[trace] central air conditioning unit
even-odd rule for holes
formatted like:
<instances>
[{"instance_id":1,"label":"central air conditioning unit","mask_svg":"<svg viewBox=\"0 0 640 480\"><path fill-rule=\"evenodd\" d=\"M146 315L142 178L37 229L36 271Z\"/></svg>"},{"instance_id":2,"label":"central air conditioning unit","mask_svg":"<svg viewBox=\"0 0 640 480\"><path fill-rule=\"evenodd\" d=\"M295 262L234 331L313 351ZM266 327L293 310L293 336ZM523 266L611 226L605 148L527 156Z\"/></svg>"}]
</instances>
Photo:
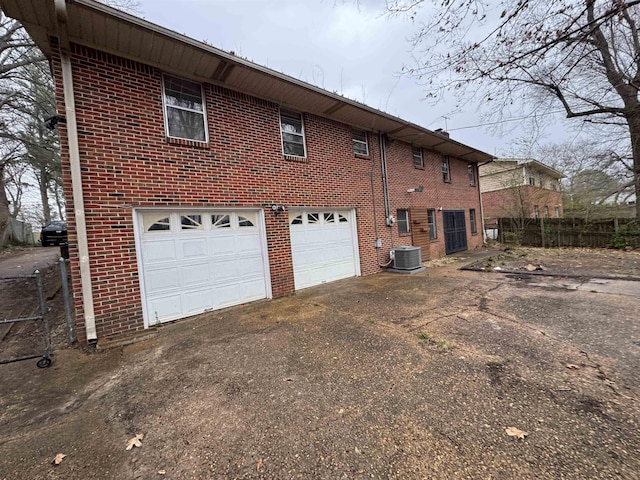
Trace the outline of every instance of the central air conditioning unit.
<instances>
[{"instance_id":1,"label":"central air conditioning unit","mask_svg":"<svg viewBox=\"0 0 640 480\"><path fill-rule=\"evenodd\" d=\"M394 256L394 268L400 270L412 270L420 268L422 266L421 257L421 247L407 246L400 246L395 249Z\"/></svg>"}]
</instances>

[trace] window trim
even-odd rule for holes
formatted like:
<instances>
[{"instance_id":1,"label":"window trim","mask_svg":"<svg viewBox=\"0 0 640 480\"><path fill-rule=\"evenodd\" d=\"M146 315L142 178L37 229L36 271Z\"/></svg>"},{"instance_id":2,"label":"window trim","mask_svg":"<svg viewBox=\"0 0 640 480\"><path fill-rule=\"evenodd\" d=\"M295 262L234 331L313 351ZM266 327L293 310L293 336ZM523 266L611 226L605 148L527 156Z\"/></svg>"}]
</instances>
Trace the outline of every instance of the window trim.
<instances>
[{"instance_id":1,"label":"window trim","mask_svg":"<svg viewBox=\"0 0 640 480\"><path fill-rule=\"evenodd\" d=\"M536 186L535 179L536 178L532 175L530 175L529 178L529 185L532 186Z\"/></svg>"},{"instance_id":2,"label":"window trim","mask_svg":"<svg viewBox=\"0 0 640 480\"><path fill-rule=\"evenodd\" d=\"M473 186L474 188L476 185L476 181L475 168L473 163L468 163L468 170L469 186Z\"/></svg>"},{"instance_id":3,"label":"window trim","mask_svg":"<svg viewBox=\"0 0 640 480\"><path fill-rule=\"evenodd\" d=\"M289 158L304 159L308 158L307 154L306 139L306 135L304 117L303 113L297 111L284 108L280 108L278 114L279 112L279 125L281 136L281 146L283 155L285 158ZM286 132L287 133L294 135L302 136L302 143L304 152L303 156L289 154L285 153L284 143L284 137L282 127L282 113L284 112L290 114L299 115L301 124L301 134L296 133Z\"/></svg>"},{"instance_id":4,"label":"window trim","mask_svg":"<svg viewBox=\"0 0 640 480\"><path fill-rule=\"evenodd\" d=\"M409 209L398 209L396 210L397 220L396 224L397 222L398 233L400 236L409 235L411 234L411 223ZM406 231L401 231L400 228L400 212L405 212L406 216Z\"/></svg>"},{"instance_id":5,"label":"window trim","mask_svg":"<svg viewBox=\"0 0 640 480\"><path fill-rule=\"evenodd\" d=\"M368 137L367 132L363 130L352 129L352 143L355 155L369 157ZM355 146L357 144L364 144L366 153L356 151ZM354 138L354 134L360 134L364 137L364 141Z\"/></svg>"},{"instance_id":6,"label":"window trim","mask_svg":"<svg viewBox=\"0 0 640 480\"><path fill-rule=\"evenodd\" d=\"M536 219L540 218L540 212L538 204L533 206L533 210L534 218Z\"/></svg>"},{"instance_id":7,"label":"window trim","mask_svg":"<svg viewBox=\"0 0 640 480\"><path fill-rule=\"evenodd\" d=\"M470 227L470 231L472 235L476 235L478 234L477 221L476 208L471 208L473 209L469 209Z\"/></svg>"},{"instance_id":8,"label":"window trim","mask_svg":"<svg viewBox=\"0 0 640 480\"><path fill-rule=\"evenodd\" d=\"M418 169L425 169L423 150L421 147L418 147L412 146L412 150L413 162L414 167ZM416 160L417 156L416 153L420 154L419 155L419 164L416 164Z\"/></svg>"},{"instance_id":9,"label":"window trim","mask_svg":"<svg viewBox=\"0 0 640 480\"><path fill-rule=\"evenodd\" d=\"M444 183L451 183L451 176L450 159L448 155L444 155L443 157L442 155L442 178ZM445 170L445 164L446 166L446 173Z\"/></svg>"},{"instance_id":10,"label":"window trim","mask_svg":"<svg viewBox=\"0 0 640 480\"><path fill-rule=\"evenodd\" d=\"M209 144L209 130L207 114L207 108L204 84L199 82L192 81L178 76L163 73L161 76L161 92L163 108L163 115L166 138L194 142L201 144ZM168 120L167 109L169 107L194 113L203 114L205 139L201 140L190 138L173 136L170 134ZM190 83L199 85L201 90L202 111L199 111L183 107L171 106L166 103L166 88L165 79L167 77Z\"/></svg>"},{"instance_id":11,"label":"window trim","mask_svg":"<svg viewBox=\"0 0 640 480\"><path fill-rule=\"evenodd\" d=\"M427 218L429 230L429 235L430 241L435 241L438 239L437 230L437 224L436 209L427 209ZM429 222L429 218L431 212L432 216L433 222ZM432 227L433 224L433 229Z\"/></svg>"}]
</instances>

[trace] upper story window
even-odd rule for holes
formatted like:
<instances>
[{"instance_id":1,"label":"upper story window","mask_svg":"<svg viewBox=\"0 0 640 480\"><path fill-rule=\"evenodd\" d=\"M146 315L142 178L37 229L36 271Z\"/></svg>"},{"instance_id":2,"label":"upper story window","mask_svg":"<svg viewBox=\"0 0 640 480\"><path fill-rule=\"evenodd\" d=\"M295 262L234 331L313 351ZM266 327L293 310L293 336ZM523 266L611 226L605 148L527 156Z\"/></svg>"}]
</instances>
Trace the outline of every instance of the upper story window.
<instances>
[{"instance_id":1,"label":"upper story window","mask_svg":"<svg viewBox=\"0 0 640 480\"><path fill-rule=\"evenodd\" d=\"M535 184L535 177L531 176L529 176L529 185L534 186L535 186L536 182Z\"/></svg>"},{"instance_id":2,"label":"upper story window","mask_svg":"<svg viewBox=\"0 0 640 480\"><path fill-rule=\"evenodd\" d=\"M204 96L202 85L197 83L164 75L163 80L163 99L165 114L165 129L168 137L204 142L208 141L207 132Z\"/></svg>"},{"instance_id":3,"label":"upper story window","mask_svg":"<svg viewBox=\"0 0 640 480\"><path fill-rule=\"evenodd\" d=\"M559 218L560 216L560 210L559 206L555 206L554 209L554 214L555 218Z\"/></svg>"},{"instance_id":4,"label":"upper story window","mask_svg":"<svg viewBox=\"0 0 640 480\"><path fill-rule=\"evenodd\" d=\"M468 171L469 185L471 186L475 186L475 176L474 165L472 164L468 164Z\"/></svg>"},{"instance_id":5,"label":"upper story window","mask_svg":"<svg viewBox=\"0 0 640 480\"><path fill-rule=\"evenodd\" d=\"M540 216L539 206L538 205L534 205L533 208L534 218L539 218Z\"/></svg>"},{"instance_id":6,"label":"upper story window","mask_svg":"<svg viewBox=\"0 0 640 480\"><path fill-rule=\"evenodd\" d=\"M544 214L544 218L549 218L549 210L548 206L544 206L543 210Z\"/></svg>"},{"instance_id":7,"label":"upper story window","mask_svg":"<svg viewBox=\"0 0 640 480\"><path fill-rule=\"evenodd\" d=\"M423 156L422 149L418 147L412 147L413 163L415 168L424 168L424 161Z\"/></svg>"},{"instance_id":8,"label":"upper story window","mask_svg":"<svg viewBox=\"0 0 640 480\"><path fill-rule=\"evenodd\" d=\"M352 137L354 153L360 155L367 156L369 155L368 148L367 134L365 131L357 130L352 130Z\"/></svg>"},{"instance_id":9,"label":"upper story window","mask_svg":"<svg viewBox=\"0 0 640 480\"><path fill-rule=\"evenodd\" d=\"M449 157L447 156L443 156L442 159L442 172L443 182L448 183L452 182L451 181L450 166Z\"/></svg>"},{"instance_id":10,"label":"upper story window","mask_svg":"<svg viewBox=\"0 0 640 480\"><path fill-rule=\"evenodd\" d=\"M283 153L286 155L301 157L306 157L306 151L303 119L302 114L296 112L285 110L280 110L280 119Z\"/></svg>"},{"instance_id":11,"label":"upper story window","mask_svg":"<svg viewBox=\"0 0 640 480\"><path fill-rule=\"evenodd\" d=\"M406 234L410 233L410 228L409 211L405 209L397 209L397 218L398 234Z\"/></svg>"}]
</instances>

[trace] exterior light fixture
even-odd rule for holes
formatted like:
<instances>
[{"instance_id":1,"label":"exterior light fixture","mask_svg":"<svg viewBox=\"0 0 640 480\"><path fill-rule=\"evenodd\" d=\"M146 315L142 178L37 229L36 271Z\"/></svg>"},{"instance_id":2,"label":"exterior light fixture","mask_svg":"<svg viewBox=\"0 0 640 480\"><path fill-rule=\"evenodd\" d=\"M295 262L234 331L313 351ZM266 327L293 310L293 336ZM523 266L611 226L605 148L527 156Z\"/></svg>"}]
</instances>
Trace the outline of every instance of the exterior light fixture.
<instances>
[{"instance_id":1,"label":"exterior light fixture","mask_svg":"<svg viewBox=\"0 0 640 480\"><path fill-rule=\"evenodd\" d=\"M280 212L284 212L286 211L286 207L284 205L280 205L272 204L271 207L276 216L279 215Z\"/></svg>"}]
</instances>

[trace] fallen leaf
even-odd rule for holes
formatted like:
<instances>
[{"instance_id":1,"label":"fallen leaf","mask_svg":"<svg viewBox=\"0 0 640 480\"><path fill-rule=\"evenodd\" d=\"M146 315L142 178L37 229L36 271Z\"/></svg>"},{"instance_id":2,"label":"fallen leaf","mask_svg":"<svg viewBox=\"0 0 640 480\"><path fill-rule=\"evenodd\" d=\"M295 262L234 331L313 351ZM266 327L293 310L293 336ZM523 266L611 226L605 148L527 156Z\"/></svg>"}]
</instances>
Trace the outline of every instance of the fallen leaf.
<instances>
[{"instance_id":1,"label":"fallen leaf","mask_svg":"<svg viewBox=\"0 0 640 480\"><path fill-rule=\"evenodd\" d=\"M261 458L259 458L257 464L257 471L258 471L262 468L263 464L263 459Z\"/></svg>"},{"instance_id":2,"label":"fallen leaf","mask_svg":"<svg viewBox=\"0 0 640 480\"><path fill-rule=\"evenodd\" d=\"M55 465L60 465L65 457L66 457L66 455L62 453L58 453L52 461L51 463Z\"/></svg>"},{"instance_id":3,"label":"fallen leaf","mask_svg":"<svg viewBox=\"0 0 640 480\"><path fill-rule=\"evenodd\" d=\"M164 470L159 470L157 473L160 475L164 475L166 474L166 470L162 469Z\"/></svg>"},{"instance_id":4,"label":"fallen leaf","mask_svg":"<svg viewBox=\"0 0 640 480\"><path fill-rule=\"evenodd\" d=\"M140 448L142 445L141 441L144 437L144 435L142 434L137 434L127 442L126 450L131 450L135 447L136 447Z\"/></svg>"},{"instance_id":5,"label":"fallen leaf","mask_svg":"<svg viewBox=\"0 0 640 480\"><path fill-rule=\"evenodd\" d=\"M535 265L529 264L525 267L526 270L532 272L530 271L535 271L536 269Z\"/></svg>"},{"instance_id":6,"label":"fallen leaf","mask_svg":"<svg viewBox=\"0 0 640 480\"><path fill-rule=\"evenodd\" d=\"M571 363L567 364L566 363L566 367L569 369L579 369L579 366L574 364L569 364Z\"/></svg>"},{"instance_id":7,"label":"fallen leaf","mask_svg":"<svg viewBox=\"0 0 640 480\"><path fill-rule=\"evenodd\" d=\"M519 439L524 439L528 434L528 432L525 432L517 428L513 427L509 427L505 429L507 435L516 437Z\"/></svg>"}]
</instances>

